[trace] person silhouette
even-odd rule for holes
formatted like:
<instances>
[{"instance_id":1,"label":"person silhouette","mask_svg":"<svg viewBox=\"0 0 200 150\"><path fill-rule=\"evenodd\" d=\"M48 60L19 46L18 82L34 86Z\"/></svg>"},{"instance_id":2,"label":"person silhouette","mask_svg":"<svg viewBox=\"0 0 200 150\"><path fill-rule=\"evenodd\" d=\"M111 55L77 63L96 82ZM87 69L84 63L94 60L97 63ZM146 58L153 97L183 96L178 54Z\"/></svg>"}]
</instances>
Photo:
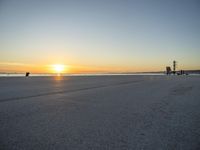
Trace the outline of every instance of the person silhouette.
<instances>
[{"instance_id":1,"label":"person silhouette","mask_svg":"<svg viewBox=\"0 0 200 150\"><path fill-rule=\"evenodd\" d=\"M26 75L24 76L28 77L30 74L30 72L26 72Z\"/></svg>"}]
</instances>

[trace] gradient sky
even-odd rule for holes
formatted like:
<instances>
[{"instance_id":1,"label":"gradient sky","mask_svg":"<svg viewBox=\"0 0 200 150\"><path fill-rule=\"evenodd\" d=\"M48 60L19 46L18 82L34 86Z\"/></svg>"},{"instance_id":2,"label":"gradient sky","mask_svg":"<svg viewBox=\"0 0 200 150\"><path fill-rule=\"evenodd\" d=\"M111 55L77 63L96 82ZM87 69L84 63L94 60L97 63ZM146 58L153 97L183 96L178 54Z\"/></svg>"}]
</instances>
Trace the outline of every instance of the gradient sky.
<instances>
[{"instance_id":1,"label":"gradient sky","mask_svg":"<svg viewBox=\"0 0 200 150\"><path fill-rule=\"evenodd\" d=\"M74 73L97 72L118 72L157 71L164 70L166 65L171 65L173 60L178 60L178 69L200 69L200 0L70 0L0 0L0 72L21 72L28 71L40 73L47 72L51 72L48 67L53 64L64 64L69 67L68 72Z\"/></svg>"}]
</instances>

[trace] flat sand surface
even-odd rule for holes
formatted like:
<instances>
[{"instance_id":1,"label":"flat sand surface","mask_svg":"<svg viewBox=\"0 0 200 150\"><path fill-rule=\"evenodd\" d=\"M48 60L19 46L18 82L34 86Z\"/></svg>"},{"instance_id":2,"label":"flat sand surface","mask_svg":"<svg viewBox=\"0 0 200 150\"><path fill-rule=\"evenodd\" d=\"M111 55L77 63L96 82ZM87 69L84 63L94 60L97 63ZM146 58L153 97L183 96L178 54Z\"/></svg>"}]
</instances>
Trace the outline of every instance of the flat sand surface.
<instances>
[{"instance_id":1,"label":"flat sand surface","mask_svg":"<svg viewBox=\"0 0 200 150\"><path fill-rule=\"evenodd\" d=\"M200 76L91 76L89 77L8 77L0 77L0 150L111 150L200 150Z\"/></svg>"}]
</instances>

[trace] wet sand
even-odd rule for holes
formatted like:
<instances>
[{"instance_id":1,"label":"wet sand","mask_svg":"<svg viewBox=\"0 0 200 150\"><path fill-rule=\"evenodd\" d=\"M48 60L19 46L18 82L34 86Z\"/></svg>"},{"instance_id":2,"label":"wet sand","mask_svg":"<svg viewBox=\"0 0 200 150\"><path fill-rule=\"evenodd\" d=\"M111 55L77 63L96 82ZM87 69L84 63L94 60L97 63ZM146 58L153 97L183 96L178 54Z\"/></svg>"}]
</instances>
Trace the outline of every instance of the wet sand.
<instances>
[{"instance_id":1,"label":"wet sand","mask_svg":"<svg viewBox=\"0 0 200 150\"><path fill-rule=\"evenodd\" d=\"M200 149L200 76L96 76L82 77L6 77L0 78L0 149L5 150L49 150L53 149L60 150L106 150L108 149L119 150L195 150Z\"/></svg>"}]
</instances>

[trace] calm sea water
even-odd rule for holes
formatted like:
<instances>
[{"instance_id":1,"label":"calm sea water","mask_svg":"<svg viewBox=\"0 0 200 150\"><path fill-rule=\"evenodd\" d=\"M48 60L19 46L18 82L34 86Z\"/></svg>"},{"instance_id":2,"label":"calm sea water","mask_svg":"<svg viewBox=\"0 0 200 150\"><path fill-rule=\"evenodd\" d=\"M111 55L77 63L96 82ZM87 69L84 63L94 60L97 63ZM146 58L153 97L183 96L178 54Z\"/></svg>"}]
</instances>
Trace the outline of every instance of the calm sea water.
<instances>
[{"instance_id":1,"label":"calm sea water","mask_svg":"<svg viewBox=\"0 0 200 150\"><path fill-rule=\"evenodd\" d=\"M122 73L120 74L60 74L62 76L103 76L118 75L166 75L163 73L135 73L129 74L131 73L127 74ZM12 74L4 73L0 73L0 77L23 77L26 75L24 74ZM58 76L59 74L30 74L30 76Z\"/></svg>"}]
</instances>

